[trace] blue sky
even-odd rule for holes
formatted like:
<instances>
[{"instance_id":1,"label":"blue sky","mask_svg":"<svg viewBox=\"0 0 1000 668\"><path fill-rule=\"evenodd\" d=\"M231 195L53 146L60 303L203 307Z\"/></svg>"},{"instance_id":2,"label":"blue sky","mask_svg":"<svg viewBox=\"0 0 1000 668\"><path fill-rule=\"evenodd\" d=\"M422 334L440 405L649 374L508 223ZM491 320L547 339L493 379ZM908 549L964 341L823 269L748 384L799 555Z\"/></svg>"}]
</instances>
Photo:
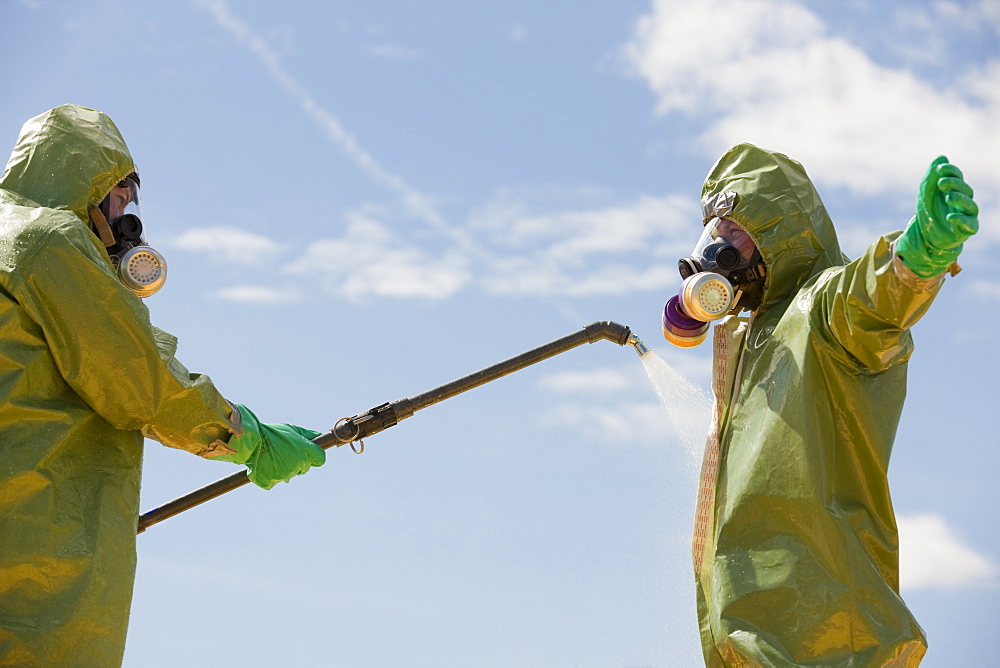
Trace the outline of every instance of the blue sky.
<instances>
[{"instance_id":1,"label":"blue sky","mask_svg":"<svg viewBox=\"0 0 1000 668\"><path fill-rule=\"evenodd\" d=\"M993 212L1000 201L1000 2L781 2L770 0L679 2L618 1L70 2L0 0L0 38L5 46L0 132L11 147L24 120L65 101L102 109L120 126L140 168L147 236L171 263L167 287L147 302L156 324L180 337L179 358L266 420L328 429L337 419L432 388L602 319L627 324L692 386L708 389L711 350L672 348L658 333L661 306L679 285L675 263L698 239L700 184L718 155L743 140L786 153L804 164L830 210L846 253L857 256L879 235L905 226L927 163L943 153L964 170L983 212L980 233L967 244L962 266L913 333L917 344L890 474L901 533L903 595L930 638L926 666L989 665L998 652L1000 566L995 409L1000 283L993 269L1000 239ZM699 666L689 548L697 463L690 415L664 412L634 352L603 342L574 350L435 406L370 439L363 455L331 450L326 466L269 492L247 487L161 524L143 534L125 665L520 666ZM235 470L147 443L142 506L148 509Z\"/></svg>"}]
</instances>

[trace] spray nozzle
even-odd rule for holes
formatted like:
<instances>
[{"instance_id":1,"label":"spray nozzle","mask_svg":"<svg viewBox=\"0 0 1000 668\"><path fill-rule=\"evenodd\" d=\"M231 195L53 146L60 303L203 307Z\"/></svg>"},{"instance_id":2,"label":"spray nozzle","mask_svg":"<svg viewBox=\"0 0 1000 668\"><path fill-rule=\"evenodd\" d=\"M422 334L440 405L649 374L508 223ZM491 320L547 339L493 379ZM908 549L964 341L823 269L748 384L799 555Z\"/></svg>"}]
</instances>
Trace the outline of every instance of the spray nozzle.
<instances>
[{"instance_id":1,"label":"spray nozzle","mask_svg":"<svg viewBox=\"0 0 1000 668\"><path fill-rule=\"evenodd\" d=\"M630 334L630 335L627 341L627 345L632 345L636 350L640 357L648 353L650 349L634 334Z\"/></svg>"}]
</instances>

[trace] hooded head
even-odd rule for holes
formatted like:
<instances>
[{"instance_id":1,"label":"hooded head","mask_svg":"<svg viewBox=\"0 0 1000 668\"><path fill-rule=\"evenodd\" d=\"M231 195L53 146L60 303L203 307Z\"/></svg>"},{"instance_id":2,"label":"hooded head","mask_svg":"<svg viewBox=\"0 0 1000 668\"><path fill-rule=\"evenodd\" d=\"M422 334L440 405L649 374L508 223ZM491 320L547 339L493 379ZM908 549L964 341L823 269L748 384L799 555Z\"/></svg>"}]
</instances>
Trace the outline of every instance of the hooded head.
<instances>
[{"instance_id":1,"label":"hooded head","mask_svg":"<svg viewBox=\"0 0 1000 668\"><path fill-rule=\"evenodd\" d=\"M727 151L710 171L702 190L702 200L707 216L712 215L711 207L717 205L726 207L725 217L739 224L750 236L760 251L767 270L760 310L789 300L808 279L829 267L844 264L834 227L820 198L804 169L799 163L782 154L761 149L749 144L740 144Z\"/></svg>"},{"instance_id":2,"label":"hooded head","mask_svg":"<svg viewBox=\"0 0 1000 668\"><path fill-rule=\"evenodd\" d=\"M62 105L28 120L24 125L0 181L0 187L29 204L75 212L85 223L89 220L88 212L106 197L114 186L135 170L135 166L120 132L108 116L101 112L74 105Z\"/></svg>"},{"instance_id":3,"label":"hooded head","mask_svg":"<svg viewBox=\"0 0 1000 668\"><path fill-rule=\"evenodd\" d=\"M125 200L138 204L138 180L133 162L121 134L109 117L101 112L74 105L62 105L25 122L0 182L4 195L23 206L48 208L71 212L91 227L103 244L115 271L122 283L141 298L158 292L166 280L166 263L163 255L146 245L139 216L125 209ZM109 200L100 207L113 189L122 206L115 208ZM106 218L113 212L115 216L111 221Z\"/></svg>"}]
</instances>

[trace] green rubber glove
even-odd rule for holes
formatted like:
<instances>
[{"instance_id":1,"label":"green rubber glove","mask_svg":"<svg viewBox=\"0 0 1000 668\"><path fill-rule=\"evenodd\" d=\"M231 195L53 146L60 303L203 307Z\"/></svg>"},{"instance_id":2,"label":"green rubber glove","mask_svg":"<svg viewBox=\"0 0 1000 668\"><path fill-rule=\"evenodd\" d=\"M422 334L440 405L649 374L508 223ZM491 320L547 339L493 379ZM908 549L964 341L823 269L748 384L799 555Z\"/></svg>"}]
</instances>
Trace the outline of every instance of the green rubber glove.
<instances>
[{"instance_id":1,"label":"green rubber glove","mask_svg":"<svg viewBox=\"0 0 1000 668\"><path fill-rule=\"evenodd\" d=\"M246 465L249 469L248 476L253 483L265 489L270 489L280 481L288 482L292 477L305 473L312 467L323 465L327 455L321 447L311 441L321 433L288 424L261 424L254 413L243 405L235 404L241 415L243 436L231 436L229 446L237 451L234 455L219 455L213 459Z\"/></svg>"},{"instance_id":2,"label":"green rubber glove","mask_svg":"<svg viewBox=\"0 0 1000 668\"><path fill-rule=\"evenodd\" d=\"M915 217L896 241L896 253L907 267L921 278L931 278L939 275L949 268L957 259L967 238L978 231L978 207L973 200L973 190L963 179L961 171L943 156L939 156L932 163L920 186Z\"/></svg>"}]
</instances>

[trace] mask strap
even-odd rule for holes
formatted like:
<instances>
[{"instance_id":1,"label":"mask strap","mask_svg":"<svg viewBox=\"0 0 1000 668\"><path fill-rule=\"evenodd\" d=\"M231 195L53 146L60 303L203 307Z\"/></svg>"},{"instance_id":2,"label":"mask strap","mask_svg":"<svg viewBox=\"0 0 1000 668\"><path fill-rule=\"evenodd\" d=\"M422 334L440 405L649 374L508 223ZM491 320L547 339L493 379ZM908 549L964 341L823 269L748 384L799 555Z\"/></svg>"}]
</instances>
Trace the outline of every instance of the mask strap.
<instances>
[{"instance_id":1,"label":"mask strap","mask_svg":"<svg viewBox=\"0 0 1000 668\"><path fill-rule=\"evenodd\" d=\"M740 306L740 301L743 295L743 291L742 287L737 289L732 301L733 307L729 312L730 315L736 315L744 308Z\"/></svg>"},{"instance_id":2,"label":"mask strap","mask_svg":"<svg viewBox=\"0 0 1000 668\"><path fill-rule=\"evenodd\" d=\"M98 207L91 207L89 211L91 221L97 229L98 235L104 245L108 248L112 247L117 243L114 234L103 213Z\"/></svg>"}]
</instances>

